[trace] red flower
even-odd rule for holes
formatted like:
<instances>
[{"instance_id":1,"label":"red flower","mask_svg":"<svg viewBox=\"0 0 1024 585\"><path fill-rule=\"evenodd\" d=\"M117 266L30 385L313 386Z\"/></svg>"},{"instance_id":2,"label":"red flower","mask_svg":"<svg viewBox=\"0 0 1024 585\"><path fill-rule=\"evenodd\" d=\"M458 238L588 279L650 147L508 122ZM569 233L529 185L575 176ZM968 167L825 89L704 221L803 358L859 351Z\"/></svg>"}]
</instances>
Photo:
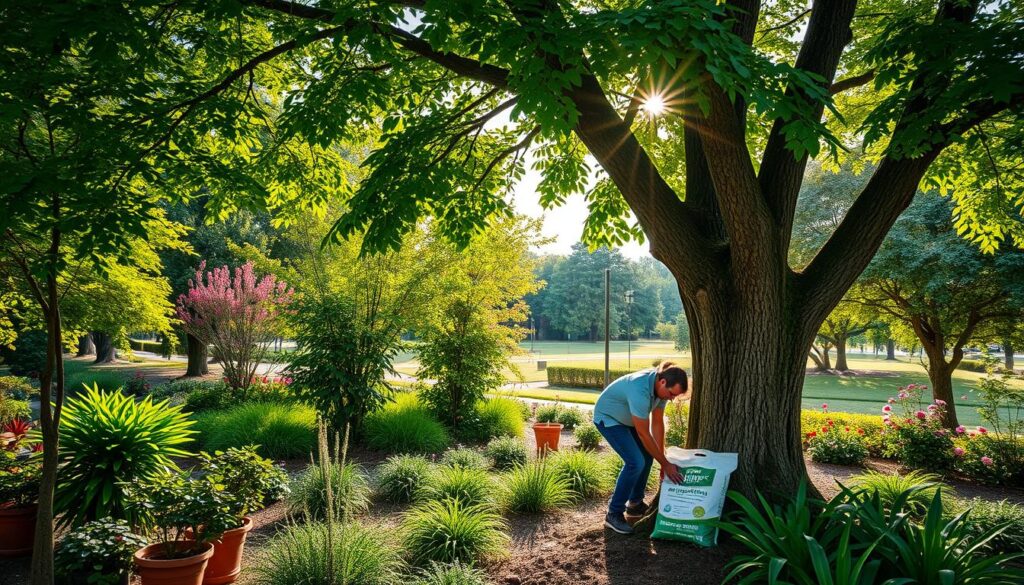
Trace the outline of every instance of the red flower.
<instances>
[{"instance_id":1,"label":"red flower","mask_svg":"<svg viewBox=\"0 0 1024 585\"><path fill-rule=\"evenodd\" d=\"M817 433L813 431L806 433L807 438L812 438L816 436L817 434Z\"/></svg>"}]
</instances>

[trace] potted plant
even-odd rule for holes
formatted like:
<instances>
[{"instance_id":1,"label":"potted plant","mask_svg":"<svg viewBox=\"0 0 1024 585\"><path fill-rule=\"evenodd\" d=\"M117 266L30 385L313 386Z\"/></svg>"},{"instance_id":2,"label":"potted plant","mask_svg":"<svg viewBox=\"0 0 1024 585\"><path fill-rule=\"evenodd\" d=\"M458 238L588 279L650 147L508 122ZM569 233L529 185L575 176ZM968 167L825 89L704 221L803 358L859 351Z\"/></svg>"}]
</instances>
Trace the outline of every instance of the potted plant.
<instances>
[{"instance_id":1,"label":"potted plant","mask_svg":"<svg viewBox=\"0 0 1024 585\"><path fill-rule=\"evenodd\" d=\"M532 427L535 433L538 454L544 455L548 450L557 451L561 432L563 425L556 422L535 422Z\"/></svg>"},{"instance_id":2,"label":"potted plant","mask_svg":"<svg viewBox=\"0 0 1024 585\"><path fill-rule=\"evenodd\" d=\"M263 507L266 501L280 499L287 491L287 474L269 460L258 455L254 445L242 448L234 448L212 454L201 452L199 469L203 478L222 488L225 502L231 515L232 521L221 537L213 542L214 552L206 568L203 585L219 585L234 582L240 574L242 554L247 534L253 526L252 520L247 514Z\"/></svg>"},{"instance_id":3,"label":"potted plant","mask_svg":"<svg viewBox=\"0 0 1024 585\"><path fill-rule=\"evenodd\" d=\"M18 454L19 448L9 446L5 449L0 449L0 557L8 557L28 555L32 552L37 514L37 500L41 470L41 463L36 452Z\"/></svg>"},{"instance_id":4,"label":"potted plant","mask_svg":"<svg viewBox=\"0 0 1024 585\"><path fill-rule=\"evenodd\" d=\"M156 532L158 542L139 549L134 553L135 567L143 585L201 585L205 569L213 553L213 541L219 538L235 521L223 489L208 478L191 479L186 472L156 477L152 482L138 486L129 486L129 501L138 517Z\"/></svg>"},{"instance_id":5,"label":"potted plant","mask_svg":"<svg viewBox=\"0 0 1024 585\"><path fill-rule=\"evenodd\" d=\"M90 522L67 534L62 540L56 552L55 563L58 572L69 585L129 585L133 555L137 549L147 545L145 537L132 533L130 528L125 522L107 518L101 520Z\"/></svg>"}]
</instances>

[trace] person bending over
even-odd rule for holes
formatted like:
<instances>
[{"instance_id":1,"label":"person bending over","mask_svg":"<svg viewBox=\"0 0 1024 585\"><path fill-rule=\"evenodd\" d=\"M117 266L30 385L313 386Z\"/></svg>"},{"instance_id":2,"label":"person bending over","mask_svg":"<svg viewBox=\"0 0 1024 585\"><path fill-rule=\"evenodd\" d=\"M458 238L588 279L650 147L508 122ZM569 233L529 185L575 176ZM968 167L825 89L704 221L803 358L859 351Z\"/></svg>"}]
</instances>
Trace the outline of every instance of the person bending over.
<instances>
[{"instance_id":1,"label":"person bending over","mask_svg":"<svg viewBox=\"0 0 1024 585\"><path fill-rule=\"evenodd\" d=\"M628 374L612 382L602 391L595 405L593 420L599 431L613 449L622 459L624 464L618 476L605 519L605 526L621 534L633 533L633 527L626 521L625 516L641 516L649 510L643 499L653 460L658 460L663 476L676 483L681 483L682 479L678 469L665 458L665 433L664 410L667 402L688 393L688 379L685 370L671 362L665 361L656 368Z\"/></svg>"}]
</instances>

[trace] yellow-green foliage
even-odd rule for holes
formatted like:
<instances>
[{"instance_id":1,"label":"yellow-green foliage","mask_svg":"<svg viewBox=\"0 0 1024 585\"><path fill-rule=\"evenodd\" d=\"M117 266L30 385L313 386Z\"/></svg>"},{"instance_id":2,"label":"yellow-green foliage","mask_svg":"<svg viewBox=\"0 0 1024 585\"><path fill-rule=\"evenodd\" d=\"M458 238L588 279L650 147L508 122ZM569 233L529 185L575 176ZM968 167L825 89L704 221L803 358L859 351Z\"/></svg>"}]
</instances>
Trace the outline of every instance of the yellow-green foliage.
<instances>
[{"instance_id":1,"label":"yellow-green foliage","mask_svg":"<svg viewBox=\"0 0 1024 585\"><path fill-rule=\"evenodd\" d=\"M867 433L877 434L884 428L881 415L872 415L841 412L822 412L817 410L805 409L801 411L801 428L803 434L818 429L828 424L830 420L837 426L843 427L848 426L852 429L861 428Z\"/></svg>"},{"instance_id":2,"label":"yellow-green foliage","mask_svg":"<svg viewBox=\"0 0 1024 585\"><path fill-rule=\"evenodd\" d=\"M600 389L604 387L604 368L570 367L555 366L546 368L549 386L561 386L573 388L591 388ZM624 370L611 370L609 379L613 380L633 372Z\"/></svg>"}]
</instances>

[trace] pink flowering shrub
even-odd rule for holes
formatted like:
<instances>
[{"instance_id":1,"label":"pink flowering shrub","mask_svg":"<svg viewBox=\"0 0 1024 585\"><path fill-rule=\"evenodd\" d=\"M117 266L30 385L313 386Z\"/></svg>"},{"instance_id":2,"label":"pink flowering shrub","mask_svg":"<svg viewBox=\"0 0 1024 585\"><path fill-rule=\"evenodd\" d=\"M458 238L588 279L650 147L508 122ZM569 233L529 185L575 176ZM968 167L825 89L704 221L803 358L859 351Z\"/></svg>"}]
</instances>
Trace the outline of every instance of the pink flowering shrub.
<instances>
[{"instance_id":1,"label":"pink flowering shrub","mask_svg":"<svg viewBox=\"0 0 1024 585\"><path fill-rule=\"evenodd\" d=\"M818 429L807 432L805 436L808 451L815 462L848 465L861 465L869 453L864 440L865 430L854 427L837 425L834 420L828 420L826 424Z\"/></svg>"},{"instance_id":2,"label":"pink flowering shrub","mask_svg":"<svg viewBox=\"0 0 1024 585\"><path fill-rule=\"evenodd\" d=\"M177 314L187 332L200 340L213 346L216 354L222 360L226 382L231 388L244 391L252 384L258 366L269 350L269 343L277 330L283 309L290 303L293 293L283 281L279 281L271 274L258 279L250 262L232 271L225 265L205 273L205 260L197 270L194 279L190 280L188 292L179 296L177 304Z\"/></svg>"},{"instance_id":3,"label":"pink flowering shrub","mask_svg":"<svg viewBox=\"0 0 1024 585\"><path fill-rule=\"evenodd\" d=\"M905 387L900 388L896 398L890 398L883 408L883 422L886 427L883 431L883 439L887 446L887 455L894 457L905 466L939 472L948 471L954 463L953 438L949 430L943 427L942 420L945 410L945 402L938 400L925 406L921 398L927 387L919 384L911 384Z\"/></svg>"},{"instance_id":4,"label":"pink flowering shrub","mask_svg":"<svg viewBox=\"0 0 1024 585\"><path fill-rule=\"evenodd\" d=\"M960 474L983 483L998 485L1024 485L1024 470L1014 455L1014 444L1004 437L997 437L990 433L966 432L954 439L954 469Z\"/></svg>"}]
</instances>

